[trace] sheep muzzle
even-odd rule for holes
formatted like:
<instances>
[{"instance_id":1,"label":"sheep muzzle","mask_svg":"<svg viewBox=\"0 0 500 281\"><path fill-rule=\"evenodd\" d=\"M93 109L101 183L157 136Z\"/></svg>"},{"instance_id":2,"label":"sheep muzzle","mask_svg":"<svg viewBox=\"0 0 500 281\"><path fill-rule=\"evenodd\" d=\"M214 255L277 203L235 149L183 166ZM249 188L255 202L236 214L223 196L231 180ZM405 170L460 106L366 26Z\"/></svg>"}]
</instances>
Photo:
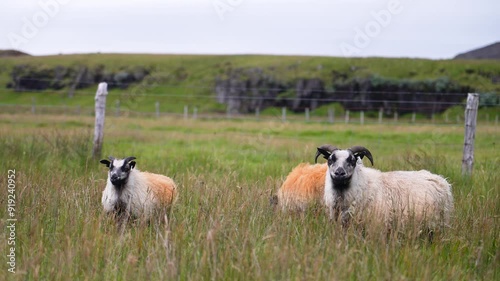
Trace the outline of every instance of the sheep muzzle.
<instances>
[{"instance_id":1,"label":"sheep muzzle","mask_svg":"<svg viewBox=\"0 0 500 281\"><path fill-rule=\"evenodd\" d=\"M331 174L331 177L333 184L334 189L339 190L345 190L348 188L351 181L352 176L345 176L347 175L341 176L332 176Z\"/></svg>"},{"instance_id":2,"label":"sheep muzzle","mask_svg":"<svg viewBox=\"0 0 500 281\"><path fill-rule=\"evenodd\" d=\"M110 178L111 183L116 187L119 189L126 184L127 180L127 178L121 178L116 175L112 175Z\"/></svg>"}]
</instances>

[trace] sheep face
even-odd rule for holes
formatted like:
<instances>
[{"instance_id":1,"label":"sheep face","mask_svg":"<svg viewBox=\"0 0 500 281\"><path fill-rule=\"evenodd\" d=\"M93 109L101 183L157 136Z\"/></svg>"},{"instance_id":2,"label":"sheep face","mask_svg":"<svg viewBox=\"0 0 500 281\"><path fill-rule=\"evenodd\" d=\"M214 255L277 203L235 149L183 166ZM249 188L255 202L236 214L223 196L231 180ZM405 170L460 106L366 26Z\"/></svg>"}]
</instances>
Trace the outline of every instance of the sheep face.
<instances>
[{"instance_id":1,"label":"sheep face","mask_svg":"<svg viewBox=\"0 0 500 281\"><path fill-rule=\"evenodd\" d=\"M114 159L113 157L109 157L110 161L104 159L99 162L105 165L109 168L109 179L114 186L118 188L126 184L131 171L135 166L136 162L134 161L135 157L128 157L124 159Z\"/></svg>"},{"instance_id":2,"label":"sheep face","mask_svg":"<svg viewBox=\"0 0 500 281\"><path fill-rule=\"evenodd\" d=\"M329 156L328 161L328 172L333 182L335 189L339 190L343 190L347 189L351 181L352 176L354 172L357 162L356 156L349 150L336 150Z\"/></svg>"},{"instance_id":3,"label":"sheep face","mask_svg":"<svg viewBox=\"0 0 500 281\"><path fill-rule=\"evenodd\" d=\"M322 154L328 161L328 174L332 180L334 189L341 191L346 190L349 186L357 164L358 158L361 160L365 155L369 160L373 166L373 159L371 154L368 149L360 146L354 146L349 149L345 150L340 150L336 148L332 150L325 149L324 147L318 147L318 153Z\"/></svg>"}]
</instances>

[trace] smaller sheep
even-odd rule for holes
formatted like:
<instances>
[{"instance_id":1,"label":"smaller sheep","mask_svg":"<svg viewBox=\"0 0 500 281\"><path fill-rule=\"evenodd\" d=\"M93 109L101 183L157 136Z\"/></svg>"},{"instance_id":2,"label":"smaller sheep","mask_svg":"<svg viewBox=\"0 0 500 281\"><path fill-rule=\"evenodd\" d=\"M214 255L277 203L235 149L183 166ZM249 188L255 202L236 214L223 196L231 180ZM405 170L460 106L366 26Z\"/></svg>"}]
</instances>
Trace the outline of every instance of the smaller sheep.
<instances>
[{"instance_id":1,"label":"smaller sheep","mask_svg":"<svg viewBox=\"0 0 500 281\"><path fill-rule=\"evenodd\" d=\"M313 165L306 163L301 163L292 170L287 177L278 191L276 196L271 199L271 202L278 205L283 210L290 210L304 211L309 206L315 203L323 205L324 184L325 184L324 176L327 170L327 164L317 164ZM333 146L327 144L320 146L320 148L327 151L335 149ZM318 149L315 159L315 163L317 163L317 159L321 154Z\"/></svg>"},{"instance_id":2,"label":"smaller sheep","mask_svg":"<svg viewBox=\"0 0 500 281\"><path fill-rule=\"evenodd\" d=\"M102 200L102 204L106 213L115 213L119 223L124 223L131 217L145 220L149 222L155 212L159 212L165 214L174 202L177 194L177 189L176 185L172 179L162 175L138 171L135 167L135 157L128 157L124 159L116 159L110 156L109 160L104 159L99 162L109 167L107 184L103 192Z\"/></svg>"}]
</instances>

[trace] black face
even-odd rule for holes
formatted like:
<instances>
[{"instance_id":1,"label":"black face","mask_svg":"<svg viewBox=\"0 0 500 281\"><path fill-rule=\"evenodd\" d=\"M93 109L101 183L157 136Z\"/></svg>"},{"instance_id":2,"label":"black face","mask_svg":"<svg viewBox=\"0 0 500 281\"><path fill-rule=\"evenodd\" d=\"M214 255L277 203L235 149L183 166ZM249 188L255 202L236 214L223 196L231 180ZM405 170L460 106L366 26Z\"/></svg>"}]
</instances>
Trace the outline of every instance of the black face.
<instances>
[{"instance_id":1,"label":"black face","mask_svg":"<svg viewBox=\"0 0 500 281\"><path fill-rule=\"evenodd\" d=\"M101 163L106 165L109 169L109 178L112 184L117 187L120 187L126 184L131 170L135 167L135 161L131 161L136 158L130 157L123 160L119 159L113 159L112 162L105 160L101 160Z\"/></svg>"},{"instance_id":2,"label":"black face","mask_svg":"<svg viewBox=\"0 0 500 281\"><path fill-rule=\"evenodd\" d=\"M335 189L340 190L344 190L348 188L356 167L358 160L362 160L366 156L373 166L373 158L371 152L363 146L354 146L346 150L341 150L331 145L323 145L317 148L316 160L319 155L323 155L324 158L328 160L328 172L332 180Z\"/></svg>"},{"instance_id":3,"label":"black face","mask_svg":"<svg viewBox=\"0 0 500 281\"><path fill-rule=\"evenodd\" d=\"M347 189L349 185L357 163L357 158L351 151L347 150L337 150L332 153L328 159L328 164L330 176L333 182L335 189L339 190L343 190Z\"/></svg>"},{"instance_id":4,"label":"black face","mask_svg":"<svg viewBox=\"0 0 500 281\"><path fill-rule=\"evenodd\" d=\"M111 165L110 168L110 180L114 186L124 185L128 179L129 174L131 169L129 164L125 163L121 166L117 166Z\"/></svg>"}]
</instances>

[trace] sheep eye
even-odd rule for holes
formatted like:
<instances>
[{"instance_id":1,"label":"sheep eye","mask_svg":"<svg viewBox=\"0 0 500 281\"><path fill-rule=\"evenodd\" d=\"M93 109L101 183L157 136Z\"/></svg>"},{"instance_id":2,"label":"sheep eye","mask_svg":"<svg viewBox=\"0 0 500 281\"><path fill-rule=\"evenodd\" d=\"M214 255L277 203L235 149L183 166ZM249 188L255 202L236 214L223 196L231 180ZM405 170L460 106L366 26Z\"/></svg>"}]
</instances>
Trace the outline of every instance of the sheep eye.
<instances>
[{"instance_id":1,"label":"sheep eye","mask_svg":"<svg viewBox=\"0 0 500 281\"><path fill-rule=\"evenodd\" d=\"M335 156L333 155L329 158L328 159L328 163L329 165L333 164L336 160Z\"/></svg>"},{"instance_id":2,"label":"sheep eye","mask_svg":"<svg viewBox=\"0 0 500 281\"><path fill-rule=\"evenodd\" d=\"M354 163L356 163L356 156L355 158L352 154L349 158L349 162Z\"/></svg>"},{"instance_id":3,"label":"sheep eye","mask_svg":"<svg viewBox=\"0 0 500 281\"><path fill-rule=\"evenodd\" d=\"M130 167L126 166L122 166L122 171L127 172L130 170Z\"/></svg>"}]
</instances>

